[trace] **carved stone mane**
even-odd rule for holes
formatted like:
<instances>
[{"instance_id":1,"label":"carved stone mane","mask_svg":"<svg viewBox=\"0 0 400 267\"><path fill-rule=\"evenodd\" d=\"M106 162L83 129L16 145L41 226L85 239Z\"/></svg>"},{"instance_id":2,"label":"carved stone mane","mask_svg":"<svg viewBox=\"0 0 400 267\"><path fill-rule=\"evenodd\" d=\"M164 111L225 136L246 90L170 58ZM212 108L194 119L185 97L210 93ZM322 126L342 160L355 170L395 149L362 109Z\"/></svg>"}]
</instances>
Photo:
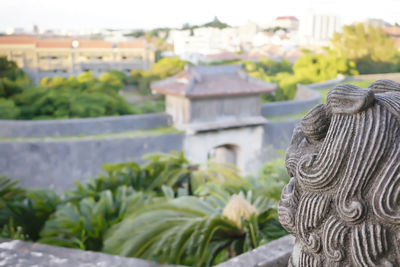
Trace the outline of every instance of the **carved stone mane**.
<instances>
[{"instance_id":1,"label":"carved stone mane","mask_svg":"<svg viewBox=\"0 0 400 267\"><path fill-rule=\"evenodd\" d=\"M389 80L380 80L371 84L367 90L353 85L341 85L333 89L328 93L326 105L319 105L312 109L302 120L300 126L295 129L286 157L286 166L291 179L289 184L283 189L278 209L280 221L284 228L296 237L296 241L289 265L297 267L343 266L400 266L400 84Z\"/></svg>"}]
</instances>

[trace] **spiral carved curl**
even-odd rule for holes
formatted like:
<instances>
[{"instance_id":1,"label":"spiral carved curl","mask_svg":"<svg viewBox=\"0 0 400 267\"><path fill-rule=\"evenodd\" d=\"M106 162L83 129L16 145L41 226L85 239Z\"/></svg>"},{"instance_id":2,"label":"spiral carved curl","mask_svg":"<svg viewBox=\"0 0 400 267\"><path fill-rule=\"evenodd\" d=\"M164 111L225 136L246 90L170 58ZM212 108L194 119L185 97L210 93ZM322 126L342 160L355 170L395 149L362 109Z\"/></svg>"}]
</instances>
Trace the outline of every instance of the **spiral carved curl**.
<instances>
[{"instance_id":1,"label":"spiral carved curl","mask_svg":"<svg viewBox=\"0 0 400 267\"><path fill-rule=\"evenodd\" d=\"M283 226L296 237L297 252L293 254L289 264L296 267L323 266L400 266L400 232L399 228L400 222L400 84L389 80L383 80L373 83L367 90L353 85L341 85L328 92L327 105L318 105L303 118L300 127L296 128L286 156L286 164L289 174L293 177L288 185L284 188L278 208L279 218Z\"/></svg>"}]
</instances>

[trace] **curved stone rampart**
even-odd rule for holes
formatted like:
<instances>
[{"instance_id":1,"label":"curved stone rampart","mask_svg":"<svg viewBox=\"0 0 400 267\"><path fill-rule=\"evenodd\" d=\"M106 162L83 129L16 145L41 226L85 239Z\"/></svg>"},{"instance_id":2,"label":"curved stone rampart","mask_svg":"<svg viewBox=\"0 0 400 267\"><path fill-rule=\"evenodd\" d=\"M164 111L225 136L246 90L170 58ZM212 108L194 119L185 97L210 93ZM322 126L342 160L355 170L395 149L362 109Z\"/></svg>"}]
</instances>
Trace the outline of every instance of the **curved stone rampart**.
<instances>
[{"instance_id":1,"label":"curved stone rampart","mask_svg":"<svg viewBox=\"0 0 400 267\"><path fill-rule=\"evenodd\" d=\"M16 120L0 120L0 137L28 137L63 136L91 135L98 134L117 133L140 130L145 130L158 127L163 127L171 125L171 117L165 113L156 113L152 114L131 115L108 117L88 118L50 120L34 120L30 121Z\"/></svg>"},{"instance_id":2,"label":"curved stone rampart","mask_svg":"<svg viewBox=\"0 0 400 267\"><path fill-rule=\"evenodd\" d=\"M321 92L316 91L316 89L323 89L331 87L335 85L348 79L342 75L337 78L322 82L305 85L301 84L297 84L297 91L294 100L285 101L281 101L266 103L262 104L261 110L262 116L282 116L292 114L300 113L305 111L320 103L322 98Z\"/></svg>"}]
</instances>

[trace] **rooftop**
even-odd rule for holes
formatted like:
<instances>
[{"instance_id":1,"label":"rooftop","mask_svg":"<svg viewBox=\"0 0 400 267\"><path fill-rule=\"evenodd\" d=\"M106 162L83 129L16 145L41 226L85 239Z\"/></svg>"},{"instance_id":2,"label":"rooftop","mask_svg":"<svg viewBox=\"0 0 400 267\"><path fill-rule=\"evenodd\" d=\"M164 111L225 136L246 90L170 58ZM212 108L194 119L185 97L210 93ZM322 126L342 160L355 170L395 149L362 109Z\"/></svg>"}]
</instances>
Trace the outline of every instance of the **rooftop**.
<instances>
[{"instance_id":1,"label":"rooftop","mask_svg":"<svg viewBox=\"0 0 400 267\"><path fill-rule=\"evenodd\" d=\"M298 19L294 16L280 16L275 19L277 20L287 20L298 21Z\"/></svg>"},{"instance_id":2,"label":"rooftop","mask_svg":"<svg viewBox=\"0 0 400 267\"><path fill-rule=\"evenodd\" d=\"M11 35L7 36L0 36L0 45L3 44L12 44L25 45L30 44L34 45L37 42L39 38L31 36L25 35Z\"/></svg>"},{"instance_id":3,"label":"rooftop","mask_svg":"<svg viewBox=\"0 0 400 267\"><path fill-rule=\"evenodd\" d=\"M152 90L162 94L179 96L191 98L205 98L213 96L240 95L249 95L273 92L276 88L275 84L265 82L261 80L250 77L245 71L243 71L240 65L224 65L220 66L206 66L186 67L185 70L170 78L152 83L151 86Z\"/></svg>"},{"instance_id":4,"label":"rooftop","mask_svg":"<svg viewBox=\"0 0 400 267\"><path fill-rule=\"evenodd\" d=\"M112 42L101 40L94 40L79 38L72 38L54 37L50 38L27 35L8 35L4 36L0 36L0 45L31 45L37 48L65 48L100 49L105 48L110 49L114 47L128 49L147 48L147 43L145 40L141 39L116 43L115 46Z\"/></svg>"},{"instance_id":5,"label":"rooftop","mask_svg":"<svg viewBox=\"0 0 400 267\"><path fill-rule=\"evenodd\" d=\"M36 43L36 47L39 48L71 48L72 46L72 39L38 39ZM1 44L1 40L0 38L0 42Z\"/></svg>"}]
</instances>

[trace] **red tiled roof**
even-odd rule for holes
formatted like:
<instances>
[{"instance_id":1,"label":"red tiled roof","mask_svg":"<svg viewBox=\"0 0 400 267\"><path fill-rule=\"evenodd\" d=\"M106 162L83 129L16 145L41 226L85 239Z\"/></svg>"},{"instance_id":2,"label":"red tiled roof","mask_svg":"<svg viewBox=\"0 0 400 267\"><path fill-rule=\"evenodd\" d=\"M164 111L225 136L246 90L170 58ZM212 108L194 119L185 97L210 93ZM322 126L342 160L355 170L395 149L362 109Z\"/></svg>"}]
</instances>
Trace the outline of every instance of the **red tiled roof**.
<instances>
[{"instance_id":1,"label":"red tiled roof","mask_svg":"<svg viewBox=\"0 0 400 267\"><path fill-rule=\"evenodd\" d=\"M201 98L214 96L239 95L248 95L266 93L272 92L276 89L276 85L269 83L250 77L237 65L225 65L221 66L204 66L192 67L182 73L161 81L155 82L151 84L151 89L162 94L179 96L191 98Z\"/></svg>"},{"instance_id":2,"label":"red tiled roof","mask_svg":"<svg viewBox=\"0 0 400 267\"><path fill-rule=\"evenodd\" d=\"M275 19L277 20L291 20L298 21L298 19L294 16L280 16Z\"/></svg>"},{"instance_id":3,"label":"red tiled roof","mask_svg":"<svg viewBox=\"0 0 400 267\"><path fill-rule=\"evenodd\" d=\"M30 44L34 45L39 38L38 37L23 35L11 35L7 36L0 36L0 44L8 44L23 45Z\"/></svg>"},{"instance_id":4,"label":"red tiled roof","mask_svg":"<svg viewBox=\"0 0 400 267\"><path fill-rule=\"evenodd\" d=\"M112 48L113 46L112 42L100 40L78 40L79 43L78 48L85 48L83 49L92 48Z\"/></svg>"},{"instance_id":5,"label":"red tiled roof","mask_svg":"<svg viewBox=\"0 0 400 267\"><path fill-rule=\"evenodd\" d=\"M232 52L228 52L224 51L225 52L222 52L215 54L208 55L207 58L213 60L228 60L237 59L241 59L240 55L236 54Z\"/></svg>"},{"instance_id":6,"label":"red tiled roof","mask_svg":"<svg viewBox=\"0 0 400 267\"><path fill-rule=\"evenodd\" d=\"M39 48L71 48L72 46L72 39L41 39L36 42L36 47Z\"/></svg>"},{"instance_id":7,"label":"red tiled roof","mask_svg":"<svg viewBox=\"0 0 400 267\"><path fill-rule=\"evenodd\" d=\"M400 48L400 37L396 37L398 38L394 38L394 42L395 46Z\"/></svg>"},{"instance_id":8,"label":"red tiled roof","mask_svg":"<svg viewBox=\"0 0 400 267\"><path fill-rule=\"evenodd\" d=\"M118 42L117 45L118 48L145 48L146 46L146 41L144 40L136 40L134 41L122 42Z\"/></svg>"},{"instance_id":9,"label":"red tiled roof","mask_svg":"<svg viewBox=\"0 0 400 267\"><path fill-rule=\"evenodd\" d=\"M396 26L387 26L383 28L386 33L393 36L400 36L400 27Z\"/></svg>"}]
</instances>

